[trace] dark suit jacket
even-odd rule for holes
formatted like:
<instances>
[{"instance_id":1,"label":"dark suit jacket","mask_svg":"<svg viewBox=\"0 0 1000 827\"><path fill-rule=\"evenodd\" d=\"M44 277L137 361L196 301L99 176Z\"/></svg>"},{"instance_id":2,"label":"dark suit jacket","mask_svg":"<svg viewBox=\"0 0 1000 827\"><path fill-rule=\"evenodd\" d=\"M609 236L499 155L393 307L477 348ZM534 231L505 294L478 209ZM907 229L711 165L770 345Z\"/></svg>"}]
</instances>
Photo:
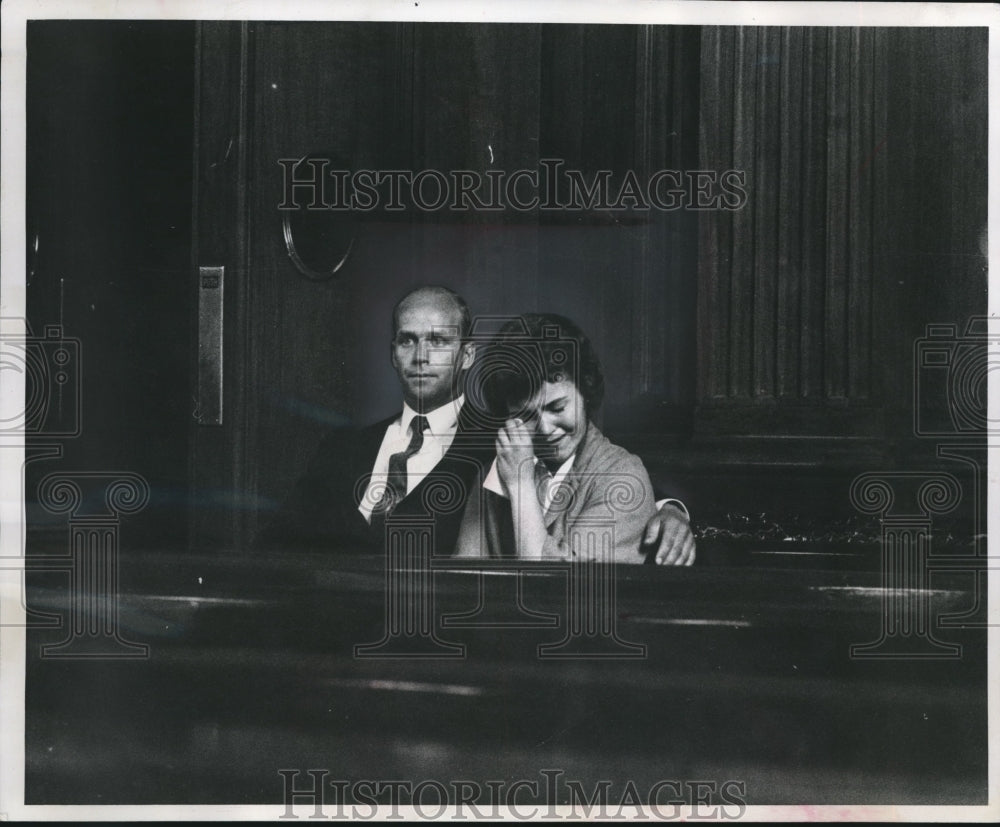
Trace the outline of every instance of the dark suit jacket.
<instances>
[{"instance_id":1,"label":"dark suit jacket","mask_svg":"<svg viewBox=\"0 0 1000 827\"><path fill-rule=\"evenodd\" d=\"M362 429L339 429L331 431L321 442L305 474L300 479L275 518L270 521L258 537L258 544L307 546L318 549L331 547L362 551L381 551L384 547L384 534L375 533L358 510L387 428L397 417L391 417ZM432 519L434 523L434 554L447 556L453 553L466 499L476 480L494 457L493 434L474 431L463 405L453 443L432 471L394 508L393 519Z\"/></svg>"}]
</instances>

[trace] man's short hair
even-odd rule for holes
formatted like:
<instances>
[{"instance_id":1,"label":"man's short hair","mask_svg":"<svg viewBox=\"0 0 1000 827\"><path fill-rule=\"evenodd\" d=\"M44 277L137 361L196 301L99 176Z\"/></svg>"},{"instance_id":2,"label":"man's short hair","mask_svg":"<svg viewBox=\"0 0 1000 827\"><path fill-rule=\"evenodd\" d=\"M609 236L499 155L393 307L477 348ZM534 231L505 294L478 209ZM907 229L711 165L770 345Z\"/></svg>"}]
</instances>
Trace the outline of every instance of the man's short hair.
<instances>
[{"instance_id":1,"label":"man's short hair","mask_svg":"<svg viewBox=\"0 0 1000 827\"><path fill-rule=\"evenodd\" d=\"M567 317L551 313L522 315L504 324L491 346L488 361L494 366L485 378L484 396L492 414L501 419L506 418L509 410L521 408L540 389L542 381L555 382L566 380L572 381L582 396L587 415L591 416L600 406L604 393L604 378L596 351L580 327Z\"/></svg>"},{"instance_id":2,"label":"man's short hair","mask_svg":"<svg viewBox=\"0 0 1000 827\"><path fill-rule=\"evenodd\" d=\"M459 334L463 342L469 338L472 324L470 311L464 299L457 293L449 288L438 285L430 285L417 288L409 292L400 299L394 307L392 315L392 334L394 338L398 330L398 317L401 306L410 299L420 293L447 299L452 302L460 314Z\"/></svg>"}]
</instances>

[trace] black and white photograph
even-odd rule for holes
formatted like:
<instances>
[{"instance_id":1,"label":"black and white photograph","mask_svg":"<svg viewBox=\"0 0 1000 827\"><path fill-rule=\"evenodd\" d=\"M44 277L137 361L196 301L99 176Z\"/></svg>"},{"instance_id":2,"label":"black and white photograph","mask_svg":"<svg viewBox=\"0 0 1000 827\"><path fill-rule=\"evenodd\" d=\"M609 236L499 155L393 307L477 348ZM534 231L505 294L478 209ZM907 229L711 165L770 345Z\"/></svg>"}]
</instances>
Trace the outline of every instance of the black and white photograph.
<instances>
[{"instance_id":1,"label":"black and white photograph","mask_svg":"<svg viewBox=\"0 0 1000 827\"><path fill-rule=\"evenodd\" d=\"M1000 438L1000 307L989 283L991 156L1000 8L978 3L520 2L40 2L16 0L2 6L2 245L0 299L0 819L23 820L456 820L969 821L1000 817L996 737L996 453Z\"/></svg>"}]
</instances>

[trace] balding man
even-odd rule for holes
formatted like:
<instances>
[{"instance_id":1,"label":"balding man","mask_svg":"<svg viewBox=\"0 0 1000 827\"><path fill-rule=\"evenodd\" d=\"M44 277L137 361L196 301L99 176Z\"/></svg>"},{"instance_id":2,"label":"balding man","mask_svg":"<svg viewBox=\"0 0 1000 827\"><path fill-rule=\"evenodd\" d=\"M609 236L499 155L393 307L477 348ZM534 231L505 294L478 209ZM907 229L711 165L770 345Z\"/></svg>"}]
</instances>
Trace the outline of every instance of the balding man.
<instances>
[{"instance_id":1,"label":"balding man","mask_svg":"<svg viewBox=\"0 0 1000 827\"><path fill-rule=\"evenodd\" d=\"M425 286L408 293L394 308L390 358L401 387L403 399L402 412L365 429L332 432L321 444L309 468L278 515L261 535L265 543L299 542L319 547L331 545L362 549L383 547L385 518L427 517L434 519L434 555L447 556L454 552L465 499L494 459L494 435L476 432L464 403L463 377L476 358L475 343L469 340L471 317L465 301L452 290L438 286ZM659 564L690 565L694 559L694 543L684 508L668 503L652 518L646 530L646 541L656 547L654 559Z\"/></svg>"},{"instance_id":2,"label":"balding man","mask_svg":"<svg viewBox=\"0 0 1000 827\"><path fill-rule=\"evenodd\" d=\"M486 441L458 438L471 430L463 417L462 376L475 359L475 345L468 339L471 323L468 307L459 295L444 287L430 286L416 289L405 296L394 308L390 355L403 395L402 412L366 428L334 431L321 444L309 468L278 515L261 535L264 542L283 543L291 541L317 546L337 545L362 550L383 546L385 518L413 516L434 518L434 554L449 555L453 550L465 498L481 462L487 457Z\"/></svg>"}]
</instances>

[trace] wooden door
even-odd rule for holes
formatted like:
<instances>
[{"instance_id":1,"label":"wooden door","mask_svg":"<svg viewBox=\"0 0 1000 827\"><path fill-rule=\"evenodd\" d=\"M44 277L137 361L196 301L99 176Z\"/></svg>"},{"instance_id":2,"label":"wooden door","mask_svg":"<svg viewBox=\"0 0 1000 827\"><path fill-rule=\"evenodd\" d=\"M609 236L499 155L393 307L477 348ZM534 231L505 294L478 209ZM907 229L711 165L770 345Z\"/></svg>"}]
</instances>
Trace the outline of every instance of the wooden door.
<instances>
[{"instance_id":1,"label":"wooden door","mask_svg":"<svg viewBox=\"0 0 1000 827\"><path fill-rule=\"evenodd\" d=\"M606 168L617 182L630 170L643 177L660 168L692 167L697 146L697 28L377 23L204 23L198 25L195 267L224 267L223 408L221 423L194 426L191 478L206 502L192 514L195 539L240 548L291 487L325 428L371 421L399 410L398 388L387 357L392 305L411 285L445 283L464 295L475 314L510 314L531 310L555 310L575 318L591 336L604 360L609 390L605 414L607 426L655 431L677 429L693 405L693 340L696 215L684 212L648 214L591 209L389 209L328 213L332 226L353 219L351 256L334 277L320 282L302 276L285 249L280 205L286 199L288 161L310 155L329 159L331 168L437 174L536 171L551 157L589 178Z\"/></svg>"}]
</instances>

